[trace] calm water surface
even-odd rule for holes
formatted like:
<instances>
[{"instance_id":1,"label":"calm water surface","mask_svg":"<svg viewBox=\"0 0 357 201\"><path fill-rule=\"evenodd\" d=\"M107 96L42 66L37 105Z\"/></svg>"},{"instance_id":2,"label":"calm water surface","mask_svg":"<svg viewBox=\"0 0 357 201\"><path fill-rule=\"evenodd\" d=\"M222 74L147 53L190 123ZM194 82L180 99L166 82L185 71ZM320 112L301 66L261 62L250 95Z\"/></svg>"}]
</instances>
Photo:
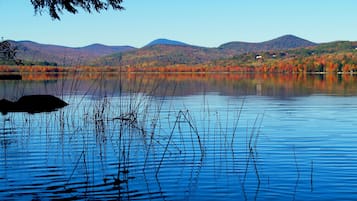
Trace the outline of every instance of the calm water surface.
<instances>
[{"instance_id":1,"label":"calm water surface","mask_svg":"<svg viewBox=\"0 0 357 201\"><path fill-rule=\"evenodd\" d=\"M101 76L88 79L77 77L24 81L0 81L0 97L15 100L22 95L38 93L58 95L71 105L55 112L35 114L15 113L0 116L0 200L55 200L59 199L82 200L357 200L357 174L357 99L356 78L352 76L337 77L311 76L235 76L230 75L185 77L170 76L166 77L152 76L119 78L114 76Z\"/></svg>"}]
</instances>

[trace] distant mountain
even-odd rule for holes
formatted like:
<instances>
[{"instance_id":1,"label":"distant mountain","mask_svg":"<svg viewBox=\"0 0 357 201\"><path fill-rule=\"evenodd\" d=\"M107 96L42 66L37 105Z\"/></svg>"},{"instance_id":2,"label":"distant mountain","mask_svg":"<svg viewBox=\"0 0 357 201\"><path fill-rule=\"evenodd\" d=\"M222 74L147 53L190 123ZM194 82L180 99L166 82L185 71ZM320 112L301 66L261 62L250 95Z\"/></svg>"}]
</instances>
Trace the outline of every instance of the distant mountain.
<instances>
[{"instance_id":1,"label":"distant mountain","mask_svg":"<svg viewBox=\"0 0 357 201\"><path fill-rule=\"evenodd\" d=\"M218 48L223 50L234 51L236 55L237 54L252 52L268 51L273 50L283 50L295 48L308 47L317 45L317 44L301 38L297 37L293 35L286 35L281 37L271 40L259 43L237 42L230 42L222 45Z\"/></svg>"},{"instance_id":2,"label":"distant mountain","mask_svg":"<svg viewBox=\"0 0 357 201\"><path fill-rule=\"evenodd\" d=\"M130 66L144 67L147 66L160 66L180 64L192 65L210 62L214 62L217 60L230 58L247 53L251 53L281 50L287 50L297 48L317 46L317 44L301 38L291 35L286 35L275 39L259 43L237 42L230 42L222 45L217 48L209 48L194 46L179 41L164 39L158 39L151 42L147 45L139 49L129 46L108 46L100 44L93 44L88 46L76 48L54 45L49 45L41 44L30 41L12 41L13 45L17 46L18 50L18 59L44 65L49 64L55 64L69 66L81 65Z\"/></svg>"},{"instance_id":3,"label":"distant mountain","mask_svg":"<svg viewBox=\"0 0 357 201\"><path fill-rule=\"evenodd\" d=\"M268 48L275 49L290 49L295 48L308 47L317 45L317 44L312 42L293 35L285 35L269 41L263 42L262 44Z\"/></svg>"},{"instance_id":4,"label":"distant mountain","mask_svg":"<svg viewBox=\"0 0 357 201\"><path fill-rule=\"evenodd\" d=\"M111 54L116 53L130 51L137 49L130 46L108 46L101 44L93 44L91 45L79 48L77 49L80 51L84 53L90 53L97 56L102 56Z\"/></svg>"},{"instance_id":5,"label":"distant mountain","mask_svg":"<svg viewBox=\"0 0 357 201\"><path fill-rule=\"evenodd\" d=\"M108 55L115 53L135 50L135 48L128 46L107 46L99 44L95 44L83 47L78 48L74 48L56 45L52 45L42 44L30 41L11 41L12 44L18 48L17 58L25 61L29 61L34 63L43 62L51 63L55 63L59 65L81 65L85 64L88 60L92 60L103 56Z\"/></svg>"},{"instance_id":6,"label":"distant mountain","mask_svg":"<svg viewBox=\"0 0 357 201\"><path fill-rule=\"evenodd\" d=\"M102 65L117 66L133 66L137 67L154 66L163 66L179 64L193 65L206 62L217 59L222 58L227 58L233 56L217 49L218 48L208 48L192 46L172 45L155 45L153 46L146 46L135 51L125 52L111 55L103 57L94 61L92 65L98 66Z\"/></svg>"},{"instance_id":7,"label":"distant mountain","mask_svg":"<svg viewBox=\"0 0 357 201\"><path fill-rule=\"evenodd\" d=\"M157 45L169 45L184 46L189 46L188 44L178 41L166 39L157 39L153 41L146 45L145 47Z\"/></svg>"},{"instance_id":8,"label":"distant mountain","mask_svg":"<svg viewBox=\"0 0 357 201\"><path fill-rule=\"evenodd\" d=\"M206 63L206 66L223 67L232 67L238 70L244 69L248 71L267 72L317 72L321 73L328 72L356 72L357 54L357 41L337 41L333 42L323 43L313 46L296 48L274 51L268 50L270 51L251 52L233 56L233 57L225 59L219 59ZM256 70L255 67L259 67Z\"/></svg>"},{"instance_id":9,"label":"distant mountain","mask_svg":"<svg viewBox=\"0 0 357 201\"><path fill-rule=\"evenodd\" d=\"M134 66L138 67L143 66L160 66L180 64L193 65L201 63L209 62L220 59L224 59L249 52L258 52L274 50L284 50L301 47L315 46L316 44L292 35L287 35L269 41L258 43L236 42L232 42L221 45L219 48L210 48L191 46L181 42L163 39L154 40L142 48L133 51L110 55L96 60L91 64L98 65L129 66Z\"/></svg>"}]
</instances>

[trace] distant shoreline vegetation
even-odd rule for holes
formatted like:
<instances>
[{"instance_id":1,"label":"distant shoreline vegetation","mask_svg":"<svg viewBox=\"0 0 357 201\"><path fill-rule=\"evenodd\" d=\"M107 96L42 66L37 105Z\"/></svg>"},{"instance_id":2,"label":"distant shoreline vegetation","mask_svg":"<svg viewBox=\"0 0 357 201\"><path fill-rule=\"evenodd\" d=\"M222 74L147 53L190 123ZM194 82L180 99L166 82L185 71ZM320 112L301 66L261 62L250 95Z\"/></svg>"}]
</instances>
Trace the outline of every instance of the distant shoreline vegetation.
<instances>
[{"instance_id":1,"label":"distant shoreline vegetation","mask_svg":"<svg viewBox=\"0 0 357 201\"><path fill-rule=\"evenodd\" d=\"M223 45L218 48L205 48L186 45L156 45L145 47L140 49L117 53L98 58L90 55L84 62L68 62L72 64L62 64L50 61L39 61L29 62L32 60L24 59L20 61L25 65L16 65L16 63L9 63L0 59L0 72L7 73L23 73L21 72L32 73L87 72L117 72L140 73L234 73L348 73L352 74L357 73L357 42L341 41L334 42L309 46L304 40L290 36L286 36L281 38L266 42L256 44L236 42ZM294 49L292 45L294 41L304 45ZM241 52L240 47L243 45L247 47L247 52ZM89 50L93 51L100 47L97 46ZM272 43L274 46L270 47Z\"/></svg>"},{"instance_id":2,"label":"distant shoreline vegetation","mask_svg":"<svg viewBox=\"0 0 357 201\"><path fill-rule=\"evenodd\" d=\"M284 56L284 58L275 58L273 54L267 53L255 56L252 53L239 56L239 58L226 59L205 63L193 65L181 64L174 64L162 66L158 65L151 66L144 63L140 65L133 66L129 65L123 66L74 66L28 65L0 65L0 73L60 73L83 72L116 72L139 73L222 73L353 73L351 74L357 73L357 49L352 52L346 52L325 54L319 55L312 54L309 56L295 56L297 55Z\"/></svg>"}]
</instances>

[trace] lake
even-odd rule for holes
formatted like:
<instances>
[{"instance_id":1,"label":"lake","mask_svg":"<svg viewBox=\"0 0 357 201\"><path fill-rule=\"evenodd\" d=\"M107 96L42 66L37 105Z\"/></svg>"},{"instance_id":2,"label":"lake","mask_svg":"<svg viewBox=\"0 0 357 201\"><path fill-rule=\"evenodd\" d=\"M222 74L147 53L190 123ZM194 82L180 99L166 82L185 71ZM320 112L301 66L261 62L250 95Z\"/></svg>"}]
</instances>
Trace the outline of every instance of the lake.
<instances>
[{"instance_id":1,"label":"lake","mask_svg":"<svg viewBox=\"0 0 357 201\"><path fill-rule=\"evenodd\" d=\"M16 100L23 95L38 94L50 94L62 98L70 105L52 113L10 113L0 116L0 200L223 200L356 200L357 176L357 76L349 75L315 75L297 74L289 75L277 74L136 74L124 75L105 73L94 74L44 75L25 75L22 80L0 80L0 99Z\"/></svg>"}]
</instances>

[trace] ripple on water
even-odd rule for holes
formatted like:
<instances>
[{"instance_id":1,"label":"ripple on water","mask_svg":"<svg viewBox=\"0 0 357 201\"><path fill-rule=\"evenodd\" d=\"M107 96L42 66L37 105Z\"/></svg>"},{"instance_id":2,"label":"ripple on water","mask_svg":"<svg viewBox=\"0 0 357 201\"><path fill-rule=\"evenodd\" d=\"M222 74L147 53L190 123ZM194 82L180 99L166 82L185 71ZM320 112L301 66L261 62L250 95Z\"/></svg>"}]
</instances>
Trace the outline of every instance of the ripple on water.
<instances>
[{"instance_id":1,"label":"ripple on water","mask_svg":"<svg viewBox=\"0 0 357 201\"><path fill-rule=\"evenodd\" d=\"M239 117L240 104L233 106L235 99L217 94L210 94L205 97L200 95L181 98L173 98L163 104L162 114L147 115L141 124L148 132L143 132L141 128L120 125L119 121L112 121L111 115L98 120L90 117L91 109L98 107L98 100L86 99L78 102L77 110L74 106L63 109L63 114L58 112L49 114L13 114L8 116L0 133L1 156L0 165L0 198L6 200L45 200L60 199L83 200L133 200L299 200L323 200L329 198L336 200L355 200L357 157L357 133L354 126L357 125L355 97L341 97L313 96L283 100L252 96L246 97L244 107ZM155 132L150 132L155 115L163 115L155 124ZM113 104L117 103L117 98L113 97ZM202 104L204 97L207 103Z\"/></svg>"}]
</instances>

